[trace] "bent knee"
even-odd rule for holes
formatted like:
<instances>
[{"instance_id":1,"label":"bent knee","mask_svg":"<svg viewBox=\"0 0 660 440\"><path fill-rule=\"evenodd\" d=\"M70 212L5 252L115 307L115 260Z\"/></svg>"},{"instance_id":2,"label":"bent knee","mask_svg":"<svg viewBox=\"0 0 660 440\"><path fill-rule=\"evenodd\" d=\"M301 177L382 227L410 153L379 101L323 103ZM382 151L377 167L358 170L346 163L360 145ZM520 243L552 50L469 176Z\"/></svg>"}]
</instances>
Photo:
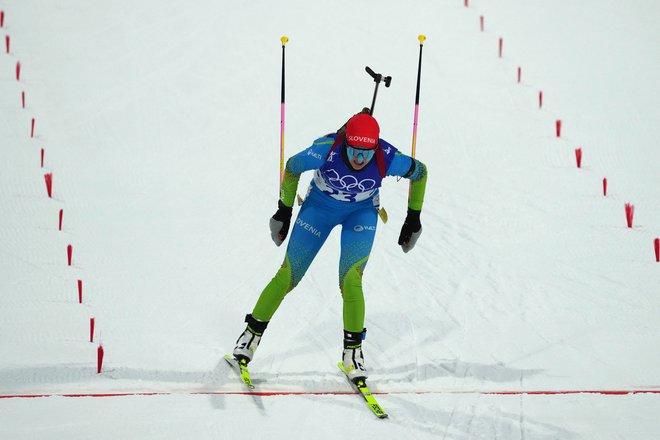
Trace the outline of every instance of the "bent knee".
<instances>
[{"instance_id":1,"label":"bent knee","mask_svg":"<svg viewBox=\"0 0 660 440\"><path fill-rule=\"evenodd\" d=\"M344 300L353 300L361 298L363 296L362 285L362 281L363 271L358 266L352 266L340 282L340 289Z\"/></svg>"},{"instance_id":2,"label":"bent knee","mask_svg":"<svg viewBox=\"0 0 660 440\"><path fill-rule=\"evenodd\" d=\"M294 283L292 275L291 264L290 266L288 257L285 257L285 260L273 279L272 282L276 284L279 290L285 294L291 291L297 284L297 282Z\"/></svg>"}]
</instances>

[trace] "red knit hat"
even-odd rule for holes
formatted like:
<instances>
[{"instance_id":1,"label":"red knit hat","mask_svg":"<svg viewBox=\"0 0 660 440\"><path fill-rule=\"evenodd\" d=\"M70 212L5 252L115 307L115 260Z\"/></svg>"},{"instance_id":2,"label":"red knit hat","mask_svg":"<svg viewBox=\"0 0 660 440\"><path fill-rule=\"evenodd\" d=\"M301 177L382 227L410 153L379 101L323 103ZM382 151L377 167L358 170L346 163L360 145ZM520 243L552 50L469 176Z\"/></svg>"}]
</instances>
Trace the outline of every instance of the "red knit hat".
<instances>
[{"instance_id":1,"label":"red knit hat","mask_svg":"<svg viewBox=\"0 0 660 440\"><path fill-rule=\"evenodd\" d=\"M375 149L377 145L379 136L379 126L376 120L371 115L364 113L359 113L348 120L346 127L346 140L349 146L367 149Z\"/></svg>"}]
</instances>

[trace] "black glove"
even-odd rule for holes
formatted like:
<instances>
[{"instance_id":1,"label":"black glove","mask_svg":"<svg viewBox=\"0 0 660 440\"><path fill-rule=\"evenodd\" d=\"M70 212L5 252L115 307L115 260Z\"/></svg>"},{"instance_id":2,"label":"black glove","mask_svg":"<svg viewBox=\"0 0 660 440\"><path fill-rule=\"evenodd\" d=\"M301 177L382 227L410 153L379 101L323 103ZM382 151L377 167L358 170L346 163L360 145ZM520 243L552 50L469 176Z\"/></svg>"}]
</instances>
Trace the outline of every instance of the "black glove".
<instances>
[{"instance_id":1,"label":"black glove","mask_svg":"<svg viewBox=\"0 0 660 440\"><path fill-rule=\"evenodd\" d=\"M270 218L270 225L271 237L275 244L279 247L287 237L293 208L287 206L280 200L278 200L278 211Z\"/></svg>"},{"instance_id":2,"label":"black glove","mask_svg":"<svg viewBox=\"0 0 660 440\"><path fill-rule=\"evenodd\" d=\"M401 229L400 235L397 243L401 246L405 254L412 249L422 232L422 227L420 221L420 217L421 211L418 211L408 208L407 216Z\"/></svg>"}]
</instances>

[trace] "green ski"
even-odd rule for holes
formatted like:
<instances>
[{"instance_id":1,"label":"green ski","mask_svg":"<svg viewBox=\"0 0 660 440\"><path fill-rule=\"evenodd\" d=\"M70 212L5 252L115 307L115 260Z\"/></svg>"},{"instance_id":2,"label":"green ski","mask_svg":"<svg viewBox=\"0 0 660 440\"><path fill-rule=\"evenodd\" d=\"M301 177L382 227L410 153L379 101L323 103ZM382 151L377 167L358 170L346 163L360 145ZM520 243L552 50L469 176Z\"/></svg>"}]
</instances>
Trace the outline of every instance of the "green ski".
<instances>
[{"instance_id":1,"label":"green ski","mask_svg":"<svg viewBox=\"0 0 660 440\"><path fill-rule=\"evenodd\" d=\"M242 381L251 391L255 388L252 383L250 375L247 366L247 360L243 359L239 361L231 355L225 355L225 359L230 366L239 374Z\"/></svg>"},{"instance_id":2,"label":"green ski","mask_svg":"<svg viewBox=\"0 0 660 440\"><path fill-rule=\"evenodd\" d=\"M338 364L339 367L346 377L347 379L354 389L357 392L363 397L367 405L376 416L380 418L387 418L388 416L387 412L382 408L371 393L364 380L359 380L355 383L349 379L344 367L343 362L340 361Z\"/></svg>"}]
</instances>

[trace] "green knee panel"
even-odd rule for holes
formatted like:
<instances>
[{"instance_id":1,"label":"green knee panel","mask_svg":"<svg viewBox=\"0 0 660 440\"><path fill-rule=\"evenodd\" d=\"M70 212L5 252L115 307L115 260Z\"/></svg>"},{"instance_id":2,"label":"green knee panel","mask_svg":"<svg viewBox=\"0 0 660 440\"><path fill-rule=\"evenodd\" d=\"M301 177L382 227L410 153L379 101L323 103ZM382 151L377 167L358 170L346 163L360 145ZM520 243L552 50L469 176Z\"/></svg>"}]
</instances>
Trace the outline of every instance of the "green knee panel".
<instances>
[{"instance_id":1,"label":"green knee panel","mask_svg":"<svg viewBox=\"0 0 660 440\"><path fill-rule=\"evenodd\" d=\"M282 301L288 292L292 290L291 281L292 278L291 267L287 256L281 267L270 282L262 292L252 313L253 317L261 321L270 321L272 317L279 307Z\"/></svg>"},{"instance_id":2,"label":"green knee panel","mask_svg":"<svg viewBox=\"0 0 660 440\"><path fill-rule=\"evenodd\" d=\"M362 332L364 327L365 313L365 305L364 296L362 288L362 278L363 270L368 258L368 257L353 265L348 271L341 285L341 289L343 300L343 314L344 330L351 332Z\"/></svg>"}]
</instances>

